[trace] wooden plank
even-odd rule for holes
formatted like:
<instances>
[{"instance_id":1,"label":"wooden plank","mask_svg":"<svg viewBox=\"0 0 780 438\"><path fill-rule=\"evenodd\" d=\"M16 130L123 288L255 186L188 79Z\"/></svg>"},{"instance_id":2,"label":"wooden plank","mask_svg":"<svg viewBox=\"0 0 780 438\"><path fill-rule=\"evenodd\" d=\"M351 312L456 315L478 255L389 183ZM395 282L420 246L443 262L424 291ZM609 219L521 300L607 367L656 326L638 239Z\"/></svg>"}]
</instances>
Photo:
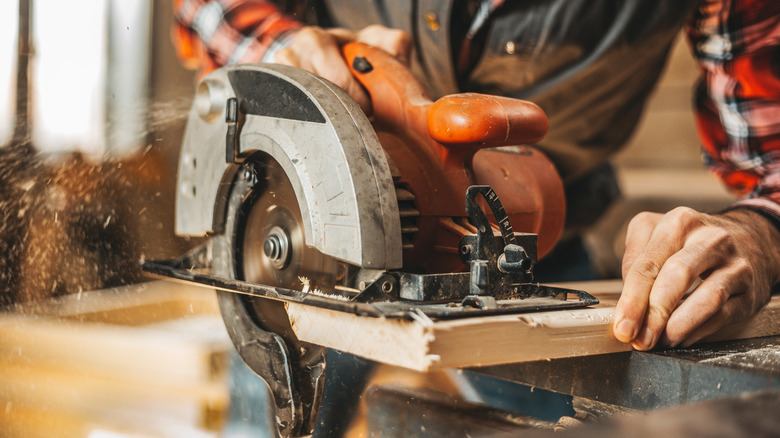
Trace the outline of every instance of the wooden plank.
<instances>
[{"instance_id":1,"label":"wooden plank","mask_svg":"<svg viewBox=\"0 0 780 438\"><path fill-rule=\"evenodd\" d=\"M127 287L81 293L14 308L15 313L0 313L0 428L2 436L49 436L53 429L70 436L126 436L215 436L213 432L221 428L227 415L229 396L226 372L232 346L219 313L214 290L165 282L151 282Z\"/></svg>"},{"instance_id":2,"label":"wooden plank","mask_svg":"<svg viewBox=\"0 0 780 438\"><path fill-rule=\"evenodd\" d=\"M78 375L49 368L1 366L0 371L0 402L4 408L4 421L14 425L25 419L24 412L52 413L64 419L71 418L78 427L78 419L90 419L95 423L132 425L136 422L147 426L157 419L173 425L185 425L213 430L221 427L229 406L229 391L222 381L202 382L192 385L174 386L152 385L121 379L106 373L99 375Z\"/></svg>"},{"instance_id":3,"label":"wooden plank","mask_svg":"<svg viewBox=\"0 0 780 438\"><path fill-rule=\"evenodd\" d=\"M148 438L171 437L204 438L217 438L222 435L216 430L210 430L169 419L149 421L151 417L155 416L155 412L147 412L145 418L122 418L108 419L72 412L64 412L38 407L24 406L18 403L8 402L0 399L0 435L4 438L42 438L65 437L114 438Z\"/></svg>"},{"instance_id":4,"label":"wooden plank","mask_svg":"<svg viewBox=\"0 0 780 438\"><path fill-rule=\"evenodd\" d=\"M55 430L58 436L69 437L88 437L91 431L98 427L91 419L45 410L32 408L15 404L11 401L0 400L0 429L4 438L50 438Z\"/></svg>"},{"instance_id":5,"label":"wooden plank","mask_svg":"<svg viewBox=\"0 0 780 438\"><path fill-rule=\"evenodd\" d=\"M403 321L364 317L289 303L287 308L294 331L300 339L388 364L423 371L441 368L482 366L628 351L631 347L616 340L611 331L615 303L622 287L621 281L586 283L568 283L559 286L586 290L603 300L598 306L583 309L485 317L436 322L422 318L415 321ZM780 296L774 296L769 305L751 319L724 328L708 340L740 339L780 334Z\"/></svg>"},{"instance_id":6,"label":"wooden plank","mask_svg":"<svg viewBox=\"0 0 780 438\"><path fill-rule=\"evenodd\" d=\"M211 289L167 281L153 281L123 287L78 293L64 296L16 309L17 313L47 316L84 322L103 322L115 325L127 325L140 326L158 322L204 314L219 315L219 310L215 292Z\"/></svg>"},{"instance_id":7,"label":"wooden plank","mask_svg":"<svg viewBox=\"0 0 780 438\"><path fill-rule=\"evenodd\" d=\"M117 326L99 323L84 323L46 318L15 315L1 315L0 320L0 366L7 364L19 364L33 366L46 366L85 375L97 373L108 373L129 381L169 385L174 384L194 384L201 381L217 379L222 376L231 346L220 317L216 316L193 318L189 322L179 321L180 325L190 327L177 330L167 330L163 328Z\"/></svg>"}]
</instances>

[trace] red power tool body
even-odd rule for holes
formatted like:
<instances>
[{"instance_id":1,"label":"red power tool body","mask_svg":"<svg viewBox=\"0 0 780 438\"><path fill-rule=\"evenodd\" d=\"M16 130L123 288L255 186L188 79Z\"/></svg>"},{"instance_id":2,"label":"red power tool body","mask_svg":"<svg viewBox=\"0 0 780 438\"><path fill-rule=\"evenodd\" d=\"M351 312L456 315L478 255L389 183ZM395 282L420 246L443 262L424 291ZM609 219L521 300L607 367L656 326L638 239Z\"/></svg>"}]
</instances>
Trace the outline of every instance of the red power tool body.
<instances>
[{"instance_id":1,"label":"red power tool body","mask_svg":"<svg viewBox=\"0 0 780 438\"><path fill-rule=\"evenodd\" d=\"M463 207L463 195L468 187L475 184L491 186L501 200L515 231L538 234L538 257L542 257L552 248L562 232L565 216L565 199L562 182L552 163L538 150L525 145L541 140L548 130L547 117L538 106L528 101L473 93L450 95L433 102L424 88L406 67L381 49L358 43L351 43L343 47L344 56L354 75L372 97L373 125L391 164L396 186L411 191L419 217L412 211L402 212L402 227L420 231L404 234L404 269L428 272L449 272L462 269L463 264L458 255L458 244L462 236L476 232L466 219ZM515 148L493 149L502 146L519 146Z\"/></svg>"}]
</instances>

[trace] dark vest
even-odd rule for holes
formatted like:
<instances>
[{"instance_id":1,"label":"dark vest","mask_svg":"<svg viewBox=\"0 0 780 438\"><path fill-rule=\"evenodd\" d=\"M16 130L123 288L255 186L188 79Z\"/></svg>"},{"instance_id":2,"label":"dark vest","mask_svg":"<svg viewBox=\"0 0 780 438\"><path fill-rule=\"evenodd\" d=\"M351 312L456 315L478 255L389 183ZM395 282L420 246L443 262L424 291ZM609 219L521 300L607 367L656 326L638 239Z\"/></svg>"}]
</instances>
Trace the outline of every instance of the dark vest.
<instances>
[{"instance_id":1,"label":"dark vest","mask_svg":"<svg viewBox=\"0 0 780 438\"><path fill-rule=\"evenodd\" d=\"M536 145L553 161L565 182L567 206L567 233L574 234L594 222L619 195L616 179L608 158L628 141L638 122L646 101L662 72L670 47L698 3L694 0L509 0L492 14L484 30L479 56L471 69L457 78L451 36L466 33L453 18L459 16L460 9L453 15L453 5L472 0L309 0L310 4L326 3L326 7L305 8L317 12L316 22L322 26L336 26L358 30L372 23L403 30L412 35L415 47L413 70L435 97L465 91L502 95L533 101L545 110L550 120L550 129L544 140Z\"/></svg>"},{"instance_id":2,"label":"dark vest","mask_svg":"<svg viewBox=\"0 0 780 438\"><path fill-rule=\"evenodd\" d=\"M695 2L682 0L509 0L492 15L487 28L483 48L476 64L458 87L450 37L453 1L435 0L325 0L332 24L356 30L374 23L404 30L414 37L417 63L415 70L434 96L466 91L504 95L533 101L545 110L550 120L550 130L544 141L539 145L555 163L565 180L571 181L595 168L626 142L638 122L645 101L661 73L671 44L692 11Z\"/></svg>"}]
</instances>

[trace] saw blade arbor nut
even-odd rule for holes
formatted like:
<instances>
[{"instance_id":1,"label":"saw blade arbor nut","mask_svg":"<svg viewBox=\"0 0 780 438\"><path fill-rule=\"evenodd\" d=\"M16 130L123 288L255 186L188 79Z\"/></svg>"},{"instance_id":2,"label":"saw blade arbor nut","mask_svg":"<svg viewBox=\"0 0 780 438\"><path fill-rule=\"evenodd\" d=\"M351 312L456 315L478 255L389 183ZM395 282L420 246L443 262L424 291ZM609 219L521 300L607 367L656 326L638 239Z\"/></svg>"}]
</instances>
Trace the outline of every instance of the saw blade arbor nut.
<instances>
[{"instance_id":1,"label":"saw blade arbor nut","mask_svg":"<svg viewBox=\"0 0 780 438\"><path fill-rule=\"evenodd\" d=\"M263 248L264 255L269 258L271 265L276 269L284 269L287 265L290 258L290 249L289 238L286 232L279 226L274 226L269 232L269 233L265 240Z\"/></svg>"}]
</instances>

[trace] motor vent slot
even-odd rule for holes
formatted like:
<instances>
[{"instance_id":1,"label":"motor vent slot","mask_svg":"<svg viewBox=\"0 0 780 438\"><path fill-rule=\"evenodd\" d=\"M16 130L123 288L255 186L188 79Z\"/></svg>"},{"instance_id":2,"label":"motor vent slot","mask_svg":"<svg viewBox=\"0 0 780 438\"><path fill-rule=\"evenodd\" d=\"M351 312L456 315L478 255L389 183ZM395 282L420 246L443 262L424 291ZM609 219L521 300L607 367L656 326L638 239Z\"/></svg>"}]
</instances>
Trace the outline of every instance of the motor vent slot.
<instances>
[{"instance_id":1,"label":"motor vent slot","mask_svg":"<svg viewBox=\"0 0 780 438\"><path fill-rule=\"evenodd\" d=\"M414 248L414 241L419 231L419 222L420 212L417 207L416 198L409 188L407 184L396 181L395 186L396 196L398 204L401 227L402 243L403 250Z\"/></svg>"}]
</instances>

